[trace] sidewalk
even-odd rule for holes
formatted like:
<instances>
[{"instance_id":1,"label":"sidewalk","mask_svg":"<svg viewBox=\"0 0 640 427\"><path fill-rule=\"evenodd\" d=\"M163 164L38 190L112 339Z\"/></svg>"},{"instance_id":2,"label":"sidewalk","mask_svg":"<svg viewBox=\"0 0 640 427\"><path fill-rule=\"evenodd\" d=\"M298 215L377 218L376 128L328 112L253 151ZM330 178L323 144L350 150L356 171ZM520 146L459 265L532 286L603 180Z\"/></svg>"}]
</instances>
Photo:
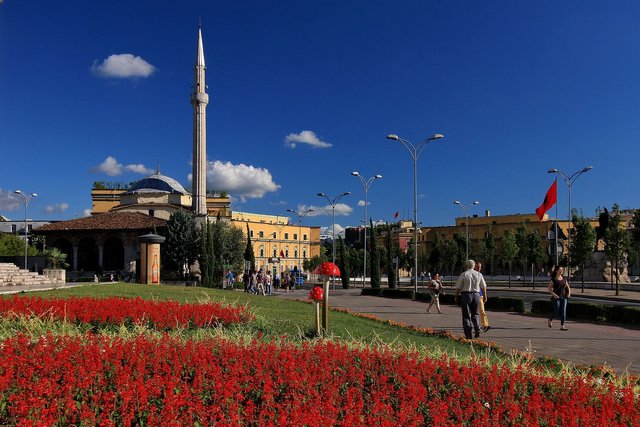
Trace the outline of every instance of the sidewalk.
<instances>
[{"instance_id":1,"label":"sidewalk","mask_svg":"<svg viewBox=\"0 0 640 427\"><path fill-rule=\"evenodd\" d=\"M28 292L45 291L57 289L69 288L86 285L92 283L86 282L80 282L76 283L68 283L60 284L28 285L8 286L0 287L0 294L15 294L23 292Z\"/></svg>"},{"instance_id":2,"label":"sidewalk","mask_svg":"<svg viewBox=\"0 0 640 427\"><path fill-rule=\"evenodd\" d=\"M581 364L609 365L618 373L628 372L640 376L640 329L575 321L571 321L569 301L567 331L559 331L559 320L554 322L553 328L547 327L547 318L523 314L492 311L487 312L492 328L486 333L482 333L479 339L497 343L507 352L512 349L531 352L538 356L546 355ZM417 301L360 295L361 288L346 290L338 289L329 291L330 305L356 312L371 314L383 319L388 319L417 326L448 330L463 337L461 311L459 307L451 305L440 305L444 314L436 314L435 308L431 314L426 313L427 304ZM614 291L585 289L584 297L588 295L600 299L610 299ZM306 299L308 291L297 291L293 293L278 293L277 297L296 299ZM622 292L623 296L640 303L640 296L633 292ZM531 288L525 289L512 287L511 291L531 292ZM543 293L544 289L540 289L541 298L547 297ZM574 290L574 296L581 292Z\"/></svg>"}]
</instances>

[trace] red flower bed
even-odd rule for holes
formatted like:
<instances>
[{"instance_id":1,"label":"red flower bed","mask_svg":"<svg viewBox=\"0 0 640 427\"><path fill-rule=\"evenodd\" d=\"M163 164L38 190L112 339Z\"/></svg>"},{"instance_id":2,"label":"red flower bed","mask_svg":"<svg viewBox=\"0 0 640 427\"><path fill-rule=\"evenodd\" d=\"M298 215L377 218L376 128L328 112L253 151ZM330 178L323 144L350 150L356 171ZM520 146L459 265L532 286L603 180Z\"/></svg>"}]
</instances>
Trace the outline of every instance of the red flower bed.
<instances>
[{"instance_id":1,"label":"red flower bed","mask_svg":"<svg viewBox=\"0 0 640 427\"><path fill-rule=\"evenodd\" d=\"M162 301L144 300L140 298L130 299L117 297L102 299L83 297L74 297L67 299L48 299L15 296L11 299L0 299L0 315L6 317L18 315L41 316L51 316L57 320L66 320L73 323L87 323L98 325L120 324L131 322L137 324L143 323L162 330L180 327L202 327L243 323L253 319L252 315L243 307L226 306L216 303L192 304L184 304L172 301Z\"/></svg>"},{"instance_id":2,"label":"red flower bed","mask_svg":"<svg viewBox=\"0 0 640 427\"><path fill-rule=\"evenodd\" d=\"M215 425L401 426L423 425L446 426L493 426L514 425L531 426L640 425L640 404L632 389L599 384L593 379L544 377L522 371L476 364L462 366L451 360L430 360L420 354L366 349L354 350L334 343L295 345L257 342L246 345L215 339L204 341L183 341L166 336L160 340L141 337L130 340L110 340L102 336L89 335L83 337L49 336L33 341L19 335L0 342L0 424L31 425Z\"/></svg>"}]
</instances>

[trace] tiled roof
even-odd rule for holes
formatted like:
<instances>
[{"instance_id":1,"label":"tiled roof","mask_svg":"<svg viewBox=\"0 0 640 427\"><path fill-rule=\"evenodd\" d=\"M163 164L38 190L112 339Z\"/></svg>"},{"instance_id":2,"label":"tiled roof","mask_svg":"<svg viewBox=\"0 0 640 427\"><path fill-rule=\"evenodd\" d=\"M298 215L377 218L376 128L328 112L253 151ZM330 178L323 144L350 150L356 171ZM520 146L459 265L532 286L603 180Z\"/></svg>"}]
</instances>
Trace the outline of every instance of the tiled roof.
<instances>
[{"instance_id":1,"label":"tiled roof","mask_svg":"<svg viewBox=\"0 0 640 427\"><path fill-rule=\"evenodd\" d=\"M138 230L151 229L154 227L165 227L166 221L160 218L153 217L137 212L108 212L87 217L53 223L38 228L33 231L37 232L58 231L83 230Z\"/></svg>"}]
</instances>

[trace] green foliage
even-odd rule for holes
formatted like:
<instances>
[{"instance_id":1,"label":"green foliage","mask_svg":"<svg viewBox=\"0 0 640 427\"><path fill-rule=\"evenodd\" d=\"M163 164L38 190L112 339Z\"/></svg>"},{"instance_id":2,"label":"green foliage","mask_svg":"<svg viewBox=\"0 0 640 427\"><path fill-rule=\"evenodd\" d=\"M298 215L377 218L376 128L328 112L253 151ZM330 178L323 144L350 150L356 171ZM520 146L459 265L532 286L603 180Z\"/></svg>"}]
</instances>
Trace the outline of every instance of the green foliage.
<instances>
[{"instance_id":1,"label":"green foliage","mask_svg":"<svg viewBox=\"0 0 640 427\"><path fill-rule=\"evenodd\" d=\"M246 246L244 252L244 259L246 262L250 262L249 270L254 270L256 266L255 259L254 251L251 238L249 226L247 223L246 229L247 231L246 236L247 234Z\"/></svg>"},{"instance_id":2,"label":"green foliage","mask_svg":"<svg viewBox=\"0 0 640 427\"><path fill-rule=\"evenodd\" d=\"M46 256L50 264L51 268L56 269L60 268L65 269L69 267L69 263L66 263L67 254L54 247L54 248L43 252L44 256Z\"/></svg>"},{"instance_id":3,"label":"green foliage","mask_svg":"<svg viewBox=\"0 0 640 427\"><path fill-rule=\"evenodd\" d=\"M199 256L200 250L200 236L194 215L189 212L179 210L172 214L167 222L165 235L166 239L164 244L161 246L163 263L167 263L168 268L178 271L184 276L184 266L192 265Z\"/></svg>"},{"instance_id":4,"label":"green foliage","mask_svg":"<svg viewBox=\"0 0 640 427\"><path fill-rule=\"evenodd\" d=\"M387 239L386 241L387 245L387 249L386 253L387 257L387 281L389 289L395 289L397 286L396 269L395 271L393 259L396 252L395 247L396 246L392 234L392 227L388 225L387 230Z\"/></svg>"},{"instance_id":5,"label":"green foliage","mask_svg":"<svg viewBox=\"0 0 640 427\"><path fill-rule=\"evenodd\" d=\"M350 261L344 241L340 235L338 241L338 248L337 259L336 261L341 273L341 277L342 287L345 289L349 289L350 285Z\"/></svg>"},{"instance_id":6,"label":"green foliage","mask_svg":"<svg viewBox=\"0 0 640 427\"><path fill-rule=\"evenodd\" d=\"M509 274L509 287L511 286L511 282L512 264L518 255L519 249L516 240L515 236L511 230L507 230L504 234L502 244L502 249L501 256L503 263L508 266Z\"/></svg>"},{"instance_id":7,"label":"green foliage","mask_svg":"<svg viewBox=\"0 0 640 427\"><path fill-rule=\"evenodd\" d=\"M532 232L527 235L528 258L529 262L534 265L536 271L539 266L544 259L545 255L542 249L540 236Z\"/></svg>"},{"instance_id":8,"label":"green foliage","mask_svg":"<svg viewBox=\"0 0 640 427\"><path fill-rule=\"evenodd\" d=\"M312 271L316 269L319 265L325 262L330 261L327 254L327 250L324 246L320 246L320 254L313 257L309 259L305 259L303 262L303 268L308 271ZM338 261L336 258L336 262ZM341 271L342 274L342 268Z\"/></svg>"},{"instance_id":9,"label":"green foliage","mask_svg":"<svg viewBox=\"0 0 640 427\"><path fill-rule=\"evenodd\" d=\"M526 277L527 264L529 253L529 244L527 240L527 235L525 225L521 225L516 228L515 239L518 250L516 256L516 260L518 264L522 267L523 277Z\"/></svg>"},{"instance_id":10,"label":"green foliage","mask_svg":"<svg viewBox=\"0 0 640 427\"><path fill-rule=\"evenodd\" d=\"M24 256L24 252L25 244L24 240L15 234L4 233L0 233L0 256ZM38 255L38 250L34 247L28 244L27 251L28 256L34 256Z\"/></svg>"},{"instance_id":11,"label":"green foliage","mask_svg":"<svg viewBox=\"0 0 640 427\"><path fill-rule=\"evenodd\" d=\"M378 248L377 235L377 231L373 224L371 219L370 222L371 226L370 259L370 273L371 287L375 288L379 288L381 281L380 258L380 253Z\"/></svg>"},{"instance_id":12,"label":"green foliage","mask_svg":"<svg viewBox=\"0 0 640 427\"><path fill-rule=\"evenodd\" d=\"M201 243L201 250L199 259L200 273L201 274L200 281L201 285L205 287L213 287L213 259L214 255L213 250L213 242L212 227L207 217L206 222L202 224L201 229L200 241Z\"/></svg>"},{"instance_id":13,"label":"green foliage","mask_svg":"<svg viewBox=\"0 0 640 427\"><path fill-rule=\"evenodd\" d=\"M620 224L620 215L615 215L610 218L610 223L605 235L605 254L615 268L615 271L618 272L620 263L624 261L625 257L625 253L629 251L631 245L628 233ZM619 281L618 274L616 274L616 295L619 295Z\"/></svg>"},{"instance_id":14,"label":"green foliage","mask_svg":"<svg viewBox=\"0 0 640 427\"><path fill-rule=\"evenodd\" d=\"M460 247L456 240L451 240L446 243L444 254L444 260L445 264L449 267L449 271L452 276L456 266L459 262L459 257Z\"/></svg>"},{"instance_id":15,"label":"green foliage","mask_svg":"<svg viewBox=\"0 0 640 427\"><path fill-rule=\"evenodd\" d=\"M573 237L571 244L571 253L573 256L574 265L578 265L581 266L582 276L582 283L584 287L584 264L589 261L593 255L596 242L596 231L587 218L577 216L573 218L574 228L572 231Z\"/></svg>"}]
</instances>

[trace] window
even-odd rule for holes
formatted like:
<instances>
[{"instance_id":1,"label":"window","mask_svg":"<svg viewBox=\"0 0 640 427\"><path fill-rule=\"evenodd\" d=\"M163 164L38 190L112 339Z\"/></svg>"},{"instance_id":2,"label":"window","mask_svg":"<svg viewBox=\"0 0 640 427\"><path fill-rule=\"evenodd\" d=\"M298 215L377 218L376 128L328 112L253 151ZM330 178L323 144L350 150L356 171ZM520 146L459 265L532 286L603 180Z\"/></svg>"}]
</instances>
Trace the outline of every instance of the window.
<instances>
[{"instance_id":1,"label":"window","mask_svg":"<svg viewBox=\"0 0 640 427\"><path fill-rule=\"evenodd\" d=\"M253 230L250 230L250 237L252 237L253 239L254 235Z\"/></svg>"},{"instance_id":2,"label":"window","mask_svg":"<svg viewBox=\"0 0 640 427\"><path fill-rule=\"evenodd\" d=\"M32 232L33 226L32 224L28 224L27 229L30 234L31 230Z\"/></svg>"},{"instance_id":3,"label":"window","mask_svg":"<svg viewBox=\"0 0 640 427\"><path fill-rule=\"evenodd\" d=\"M307 240L307 236L305 233L303 236L303 240L306 241Z\"/></svg>"},{"instance_id":4,"label":"window","mask_svg":"<svg viewBox=\"0 0 640 427\"><path fill-rule=\"evenodd\" d=\"M260 257L264 257L264 246L260 246L259 253L260 253Z\"/></svg>"},{"instance_id":5,"label":"window","mask_svg":"<svg viewBox=\"0 0 640 427\"><path fill-rule=\"evenodd\" d=\"M259 231L258 235L259 235L260 238L263 238L264 236L264 231Z\"/></svg>"},{"instance_id":6,"label":"window","mask_svg":"<svg viewBox=\"0 0 640 427\"><path fill-rule=\"evenodd\" d=\"M298 251L296 248L294 251L294 258L298 258Z\"/></svg>"},{"instance_id":7,"label":"window","mask_svg":"<svg viewBox=\"0 0 640 427\"><path fill-rule=\"evenodd\" d=\"M306 250L303 250L303 258L305 259L307 258L307 254Z\"/></svg>"},{"instance_id":8,"label":"window","mask_svg":"<svg viewBox=\"0 0 640 427\"><path fill-rule=\"evenodd\" d=\"M147 212L149 212L149 216L152 217L156 216L155 215L155 210L151 209Z\"/></svg>"},{"instance_id":9,"label":"window","mask_svg":"<svg viewBox=\"0 0 640 427\"><path fill-rule=\"evenodd\" d=\"M276 257L277 257L277 248L275 245L273 248L273 255L271 256Z\"/></svg>"},{"instance_id":10,"label":"window","mask_svg":"<svg viewBox=\"0 0 640 427\"><path fill-rule=\"evenodd\" d=\"M276 236L276 232L274 231L272 234L272 238L274 238L275 240Z\"/></svg>"},{"instance_id":11,"label":"window","mask_svg":"<svg viewBox=\"0 0 640 427\"><path fill-rule=\"evenodd\" d=\"M284 239L287 240L289 239L289 235L286 231L284 234Z\"/></svg>"},{"instance_id":12,"label":"window","mask_svg":"<svg viewBox=\"0 0 640 427\"><path fill-rule=\"evenodd\" d=\"M285 257L288 258L289 258L289 252L288 247L285 251Z\"/></svg>"},{"instance_id":13,"label":"window","mask_svg":"<svg viewBox=\"0 0 640 427\"><path fill-rule=\"evenodd\" d=\"M298 240L298 236L297 233L294 233L293 236L293 240Z\"/></svg>"},{"instance_id":14,"label":"window","mask_svg":"<svg viewBox=\"0 0 640 427\"><path fill-rule=\"evenodd\" d=\"M11 231L12 233L16 233L17 231L17 226L16 224L12 224L11 227Z\"/></svg>"}]
</instances>

